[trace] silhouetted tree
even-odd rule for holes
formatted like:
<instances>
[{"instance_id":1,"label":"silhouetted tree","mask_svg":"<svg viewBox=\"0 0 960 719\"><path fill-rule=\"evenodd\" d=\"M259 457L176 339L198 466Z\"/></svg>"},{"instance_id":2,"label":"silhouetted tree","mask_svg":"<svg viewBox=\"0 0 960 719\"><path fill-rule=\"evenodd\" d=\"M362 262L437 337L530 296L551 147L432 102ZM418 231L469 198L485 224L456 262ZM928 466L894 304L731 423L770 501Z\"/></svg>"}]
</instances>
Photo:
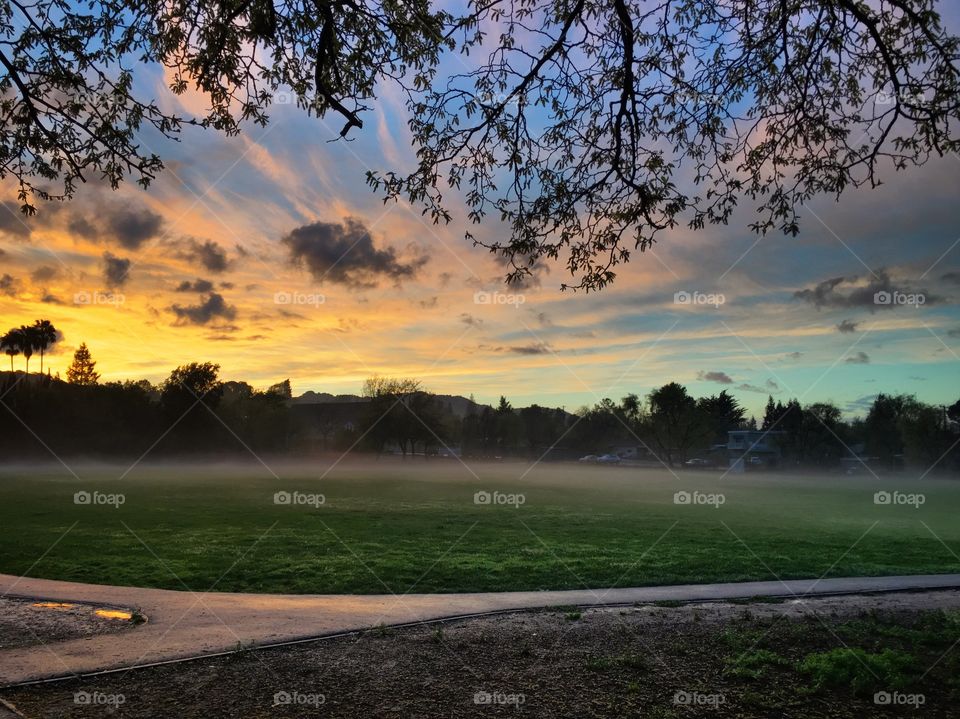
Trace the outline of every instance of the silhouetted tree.
<instances>
[{"instance_id":1,"label":"silhouetted tree","mask_svg":"<svg viewBox=\"0 0 960 719\"><path fill-rule=\"evenodd\" d=\"M89 349L85 343L81 344L74 354L73 362L67 370L67 383L88 386L97 384L100 376L95 370L97 364L92 359Z\"/></svg>"},{"instance_id":2,"label":"silhouetted tree","mask_svg":"<svg viewBox=\"0 0 960 719\"><path fill-rule=\"evenodd\" d=\"M0 346L6 355L10 357L11 369L12 373L14 370L14 357L21 353L22 349L21 335L18 329L12 329L0 338Z\"/></svg>"},{"instance_id":3,"label":"silhouetted tree","mask_svg":"<svg viewBox=\"0 0 960 719\"><path fill-rule=\"evenodd\" d=\"M34 349L40 351L40 373L43 373L44 352L59 340L59 333L49 320L42 320L36 320L33 326L29 327L28 329Z\"/></svg>"},{"instance_id":4,"label":"silhouetted tree","mask_svg":"<svg viewBox=\"0 0 960 719\"><path fill-rule=\"evenodd\" d=\"M688 393L684 386L673 382L651 392L649 396L650 411L649 416L649 426L650 432L671 468L677 460L683 461L690 449L709 440L711 430L708 420L698 408L696 402Z\"/></svg>"}]
</instances>

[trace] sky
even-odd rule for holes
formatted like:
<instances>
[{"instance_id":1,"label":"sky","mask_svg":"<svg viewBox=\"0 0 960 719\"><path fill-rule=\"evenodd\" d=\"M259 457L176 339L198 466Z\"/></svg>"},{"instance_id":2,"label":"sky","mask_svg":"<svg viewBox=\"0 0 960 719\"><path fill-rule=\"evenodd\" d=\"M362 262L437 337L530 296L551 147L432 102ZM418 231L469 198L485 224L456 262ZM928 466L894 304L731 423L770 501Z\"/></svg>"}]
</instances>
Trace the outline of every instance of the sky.
<instances>
[{"instance_id":1,"label":"sky","mask_svg":"<svg viewBox=\"0 0 960 719\"><path fill-rule=\"evenodd\" d=\"M960 400L960 157L950 155L909 171L884 174L884 185L816 199L801 209L801 234L756 236L747 228L753 213L746 202L727 226L673 230L619 271L615 284L599 293L559 291L569 276L561 266L550 266L523 289L503 285L504 270L489 253L466 242L462 206L449 225L435 226L405 202L387 204L363 182L365 171L410 167L413 158L402 102L387 90L350 141L335 141L340 124L308 117L293 105L275 105L267 128L249 127L236 138L188 128L178 144L144 133L140 142L163 157L167 168L146 191L128 183L116 192L90 181L69 204L42 204L36 217L24 219L9 185L0 212L0 329L49 318L63 335L44 362L62 376L80 342L88 344L104 381L146 378L159 383L175 366L192 361L217 362L223 379L243 380L262 388L289 377L295 392L359 393L364 379L374 374L419 378L430 391L468 396L493 404L503 394L516 406L537 404L575 408L632 393L642 396L668 381L681 382L697 397L728 390L758 417L767 398L834 402L850 416L864 413L878 392L908 393L936 405ZM137 89L184 113L204 110L201 95L172 96L159 69L140 75ZM471 230L488 240L506 236L503 228L492 222ZM876 292L889 292L907 303L875 304Z\"/></svg>"}]
</instances>

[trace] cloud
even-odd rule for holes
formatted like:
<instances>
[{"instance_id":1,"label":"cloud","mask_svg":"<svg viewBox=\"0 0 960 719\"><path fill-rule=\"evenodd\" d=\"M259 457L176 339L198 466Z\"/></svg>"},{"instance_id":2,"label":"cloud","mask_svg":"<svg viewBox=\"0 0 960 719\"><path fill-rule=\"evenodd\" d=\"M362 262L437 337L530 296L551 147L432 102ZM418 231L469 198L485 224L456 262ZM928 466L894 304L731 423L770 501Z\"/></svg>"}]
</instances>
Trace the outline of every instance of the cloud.
<instances>
[{"instance_id":1,"label":"cloud","mask_svg":"<svg viewBox=\"0 0 960 719\"><path fill-rule=\"evenodd\" d=\"M552 327L553 323L549 315L545 312L538 312L536 316L538 323L543 327Z\"/></svg>"},{"instance_id":2,"label":"cloud","mask_svg":"<svg viewBox=\"0 0 960 719\"><path fill-rule=\"evenodd\" d=\"M211 291L199 304L186 306L174 305L169 308L177 317L179 324L185 324L206 325L216 318L221 318L227 320L233 320L236 315L236 308L227 304L222 295Z\"/></svg>"},{"instance_id":3,"label":"cloud","mask_svg":"<svg viewBox=\"0 0 960 719\"><path fill-rule=\"evenodd\" d=\"M512 346L504 348L505 351L516 354L523 355L535 355L548 354L552 352L551 348L544 342L520 346Z\"/></svg>"},{"instance_id":4,"label":"cloud","mask_svg":"<svg viewBox=\"0 0 960 719\"><path fill-rule=\"evenodd\" d=\"M949 337L956 338L960 338L960 328L956 328L954 329L948 330L947 334Z\"/></svg>"},{"instance_id":5,"label":"cloud","mask_svg":"<svg viewBox=\"0 0 960 719\"><path fill-rule=\"evenodd\" d=\"M856 332L857 328L860 323L851 320L845 319L835 326L837 331L843 334L847 334Z\"/></svg>"},{"instance_id":6,"label":"cloud","mask_svg":"<svg viewBox=\"0 0 960 719\"><path fill-rule=\"evenodd\" d=\"M104 264L103 269L104 280L109 287L118 287L123 285L128 279L128 274L131 267L131 260L114 256L109 252L104 252L103 257Z\"/></svg>"},{"instance_id":7,"label":"cloud","mask_svg":"<svg viewBox=\"0 0 960 719\"><path fill-rule=\"evenodd\" d=\"M45 293L41 298L40 302L47 304L63 305L66 303L56 296L49 293Z\"/></svg>"},{"instance_id":8,"label":"cloud","mask_svg":"<svg viewBox=\"0 0 960 719\"><path fill-rule=\"evenodd\" d=\"M68 232L93 242L108 241L127 250L138 250L147 242L159 236L163 232L164 222L163 217L141 204L105 199L93 204L91 212L84 214L71 207L66 226Z\"/></svg>"},{"instance_id":9,"label":"cloud","mask_svg":"<svg viewBox=\"0 0 960 719\"><path fill-rule=\"evenodd\" d=\"M21 212L19 204L10 200L0 202L0 232L19 240L24 240L29 239L32 233L31 229L26 220L26 216Z\"/></svg>"},{"instance_id":10,"label":"cloud","mask_svg":"<svg viewBox=\"0 0 960 719\"><path fill-rule=\"evenodd\" d=\"M104 218L106 228L110 233L115 241L125 248L134 250L155 237L160 233L163 225L163 220L161 216L146 208L133 208L125 206L116 209Z\"/></svg>"},{"instance_id":11,"label":"cloud","mask_svg":"<svg viewBox=\"0 0 960 719\"><path fill-rule=\"evenodd\" d=\"M847 402L844 408L845 413L862 413L869 412L878 396L877 394L863 396L851 401Z\"/></svg>"},{"instance_id":12,"label":"cloud","mask_svg":"<svg viewBox=\"0 0 960 719\"><path fill-rule=\"evenodd\" d=\"M789 353L785 356L788 358L796 360L801 358L803 355L803 353L798 351L794 351L794 352Z\"/></svg>"},{"instance_id":13,"label":"cloud","mask_svg":"<svg viewBox=\"0 0 960 719\"><path fill-rule=\"evenodd\" d=\"M734 380L726 373L722 371L700 371L697 375L697 379L703 381L720 383L721 384L733 384Z\"/></svg>"},{"instance_id":14,"label":"cloud","mask_svg":"<svg viewBox=\"0 0 960 719\"><path fill-rule=\"evenodd\" d=\"M438 296L433 296L426 300L421 300L417 303L421 308L428 309L435 308L438 304Z\"/></svg>"},{"instance_id":15,"label":"cloud","mask_svg":"<svg viewBox=\"0 0 960 719\"><path fill-rule=\"evenodd\" d=\"M943 299L922 289L908 289L908 282L895 287L886 269L880 269L870 276L835 277L820 282L813 287L796 291L794 297L809 303L818 309L827 308L866 308L872 311L879 309L889 309L899 306L895 303L877 301L876 296L880 293L922 294L925 298L925 304L934 304Z\"/></svg>"},{"instance_id":16,"label":"cloud","mask_svg":"<svg viewBox=\"0 0 960 719\"><path fill-rule=\"evenodd\" d=\"M57 268L48 265L44 265L34 270L31 274L33 281L40 283L46 282L56 277L59 273Z\"/></svg>"},{"instance_id":17,"label":"cloud","mask_svg":"<svg viewBox=\"0 0 960 719\"><path fill-rule=\"evenodd\" d=\"M186 280L182 281L175 289L176 292L186 292L205 293L213 291L213 283L204 279L198 279L193 282Z\"/></svg>"},{"instance_id":18,"label":"cloud","mask_svg":"<svg viewBox=\"0 0 960 719\"><path fill-rule=\"evenodd\" d=\"M871 361L869 357L864 351L859 351L854 354L849 356L845 360L845 362L851 364L867 364Z\"/></svg>"},{"instance_id":19,"label":"cloud","mask_svg":"<svg viewBox=\"0 0 960 719\"><path fill-rule=\"evenodd\" d=\"M298 265L304 265L317 282L327 281L357 288L375 288L383 278L397 282L414 277L426 262L427 257L418 257L408 262L400 261L394 248L379 249L375 247L371 234L363 223L353 218L346 218L342 224L318 222L298 227L282 238L281 242L288 248L291 260Z\"/></svg>"},{"instance_id":20,"label":"cloud","mask_svg":"<svg viewBox=\"0 0 960 719\"><path fill-rule=\"evenodd\" d=\"M483 324L483 320L467 313L462 313L459 318L461 322L470 326L478 327Z\"/></svg>"},{"instance_id":21,"label":"cloud","mask_svg":"<svg viewBox=\"0 0 960 719\"><path fill-rule=\"evenodd\" d=\"M174 243L178 250L176 256L181 259L201 264L208 271L217 274L224 272L228 266L227 256L225 250L211 240L202 242L193 238L185 238Z\"/></svg>"},{"instance_id":22,"label":"cloud","mask_svg":"<svg viewBox=\"0 0 960 719\"><path fill-rule=\"evenodd\" d=\"M8 296L15 296L19 285L18 280L9 274L5 273L0 278L0 294Z\"/></svg>"},{"instance_id":23,"label":"cloud","mask_svg":"<svg viewBox=\"0 0 960 719\"><path fill-rule=\"evenodd\" d=\"M771 379L767 379L763 386L759 386L748 383L743 383L737 386L737 389L752 392L764 394L776 394L782 391L781 388L777 382Z\"/></svg>"},{"instance_id":24,"label":"cloud","mask_svg":"<svg viewBox=\"0 0 960 719\"><path fill-rule=\"evenodd\" d=\"M943 281L948 282L955 284L960 284L960 271L953 271L945 273L939 278Z\"/></svg>"}]
</instances>

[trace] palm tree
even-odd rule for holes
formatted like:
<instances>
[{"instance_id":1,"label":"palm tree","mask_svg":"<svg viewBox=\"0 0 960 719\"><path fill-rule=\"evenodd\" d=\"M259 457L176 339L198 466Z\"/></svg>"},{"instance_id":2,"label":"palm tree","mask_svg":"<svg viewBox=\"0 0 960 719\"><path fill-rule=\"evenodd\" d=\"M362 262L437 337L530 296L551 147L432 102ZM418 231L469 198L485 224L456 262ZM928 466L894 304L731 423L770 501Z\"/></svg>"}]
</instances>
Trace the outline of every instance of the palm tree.
<instances>
[{"instance_id":1,"label":"palm tree","mask_svg":"<svg viewBox=\"0 0 960 719\"><path fill-rule=\"evenodd\" d=\"M20 344L19 330L12 329L0 338L0 348L10 357L11 367L11 372L14 372L14 357L21 353Z\"/></svg>"},{"instance_id":2,"label":"palm tree","mask_svg":"<svg viewBox=\"0 0 960 719\"><path fill-rule=\"evenodd\" d=\"M28 328L34 349L40 350L40 373L43 374L43 362L45 350L57 342L58 338L58 333L56 329L49 320L37 320L32 327Z\"/></svg>"},{"instance_id":3,"label":"palm tree","mask_svg":"<svg viewBox=\"0 0 960 719\"><path fill-rule=\"evenodd\" d=\"M37 345L36 342L35 332L33 328L29 326L24 325L19 328L12 331L16 333L19 348L25 359L25 365L27 374L29 374L29 362Z\"/></svg>"}]
</instances>

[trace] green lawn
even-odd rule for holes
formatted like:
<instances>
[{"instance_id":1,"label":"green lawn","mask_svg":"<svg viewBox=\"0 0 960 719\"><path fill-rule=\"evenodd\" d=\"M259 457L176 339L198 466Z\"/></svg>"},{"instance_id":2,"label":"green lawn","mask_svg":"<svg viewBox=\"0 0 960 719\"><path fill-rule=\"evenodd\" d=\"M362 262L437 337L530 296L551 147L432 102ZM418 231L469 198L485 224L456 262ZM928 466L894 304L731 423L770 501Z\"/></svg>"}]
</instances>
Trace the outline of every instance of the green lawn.
<instances>
[{"instance_id":1,"label":"green lawn","mask_svg":"<svg viewBox=\"0 0 960 719\"><path fill-rule=\"evenodd\" d=\"M679 480L662 470L541 464L521 480L524 464L471 465L479 480L455 461L421 460L342 463L320 481L325 466L274 466L279 482L261 466L206 468L141 468L119 481L124 468L76 468L80 482L64 471L0 471L0 572L79 581L195 590L334 593L437 592L575 588L804 577L960 572L960 482L902 477L879 482L873 478L731 475L721 481L718 472L679 472ZM925 493L922 507L874 505L874 492L883 489ZM723 492L725 501L720 508L674 504L675 491ZM475 505L477 490L523 493L526 502L520 507ZM277 490L324 494L326 503L318 507L273 504ZM124 494L120 508L74 504L77 490Z\"/></svg>"}]
</instances>

